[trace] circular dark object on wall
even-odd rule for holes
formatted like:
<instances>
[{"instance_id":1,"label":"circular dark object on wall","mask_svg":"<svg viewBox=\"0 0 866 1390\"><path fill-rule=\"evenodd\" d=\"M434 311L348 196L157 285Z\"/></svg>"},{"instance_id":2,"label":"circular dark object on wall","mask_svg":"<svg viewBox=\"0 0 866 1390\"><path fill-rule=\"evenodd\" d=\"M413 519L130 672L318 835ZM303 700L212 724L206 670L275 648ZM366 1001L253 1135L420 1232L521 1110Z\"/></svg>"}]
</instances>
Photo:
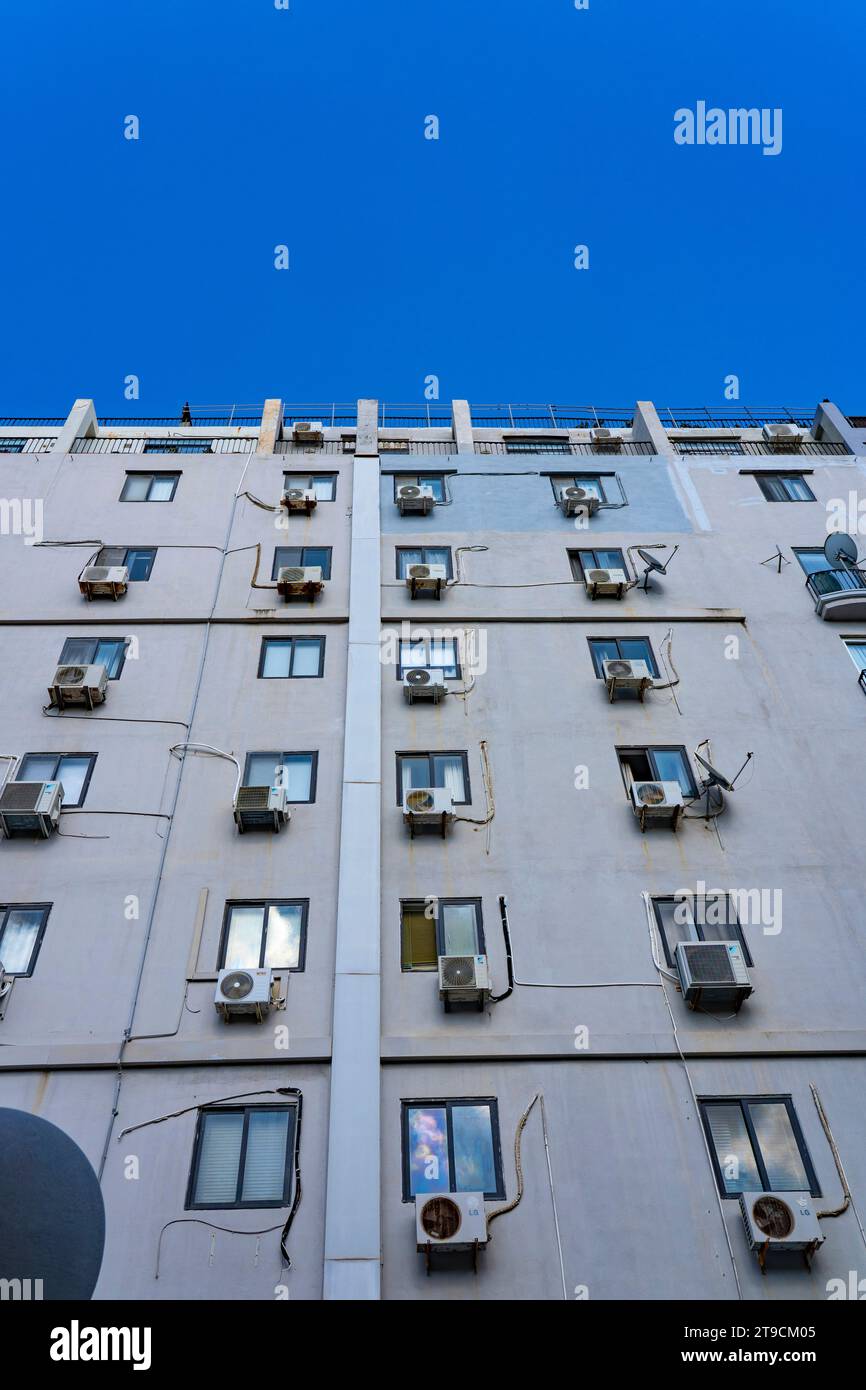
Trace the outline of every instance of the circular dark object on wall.
<instances>
[{"instance_id":1,"label":"circular dark object on wall","mask_svg":"<svg viewBox=\"0 0 866 1390\"><path fill-rule=\"evenodd\" d=\"M444 1240L453 1239L459 1231L462 1219L459 1206L448 1197L433 1197L422 1206L420 1219L423 1230L431 1239Z\"/></svg>"},{"instance_id":2,"label":"circular dark object on wall","mask_svg":"<svg viewBox=\"0 0 866 1390\"><path fill-rule=\"evenodd\" d=\"M97 1177L86 1155L62 1129L40 1117L18 1110L0 1107L0 1278L21 1283L19 1298L50 1301L79 1301L91 1299L102 1263L105 1238L104 1202Z\"/></svg>"},{"instance_id":3,"label":"circular dark object on wall","mask_svg":"<svg viewBox=\"0 0 866 1390\"><path fill-rule=\"evenodd\" d=\"M755 1201L752 1209L755 1222L762 1233L772 1239L784 1239L791 1235L795 1224L791 1209L779 1198L773 1195L764 1195Z\"/></svg>"}]
</instances>

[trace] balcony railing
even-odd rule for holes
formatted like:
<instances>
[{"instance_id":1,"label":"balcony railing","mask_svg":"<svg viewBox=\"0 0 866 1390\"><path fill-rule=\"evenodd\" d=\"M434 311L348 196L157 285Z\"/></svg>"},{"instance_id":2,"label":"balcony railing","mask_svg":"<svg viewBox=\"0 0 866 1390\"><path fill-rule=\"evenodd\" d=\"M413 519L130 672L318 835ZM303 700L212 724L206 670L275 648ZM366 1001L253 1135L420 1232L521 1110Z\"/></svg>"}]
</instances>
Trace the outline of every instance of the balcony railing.
<instances>
[{"instance_id":1,"label":"balcony railing","mask_svg":"<svg viewBox=\"0 0 866 1390\"><path fill-rule=\"evenodd\" d=\"M14 454L46 452L54 448L56 441L56 436L32 436L17 438L0 438L0 454Z\"/></svg>"},{"instance_id":2,"label":"balcony railing","mask_svg":"<svg viewBox=\"0 0 866 1390\"><path fill-rule=\"evenodd\" d=\"M850 455L851 451L845 443L804 440L786 446L782 443L772 444L766 441L742 440L672 440L673 445L679 454L717 456L734 455L771 456L778 455L793 456L800 455L812 457Z\"/></svg>"},{"instance_id":3,"label":"balcony railing","mask_svg":"<svg viewBox=\"0 0 866 1390\"><path fill-rule=\"evenodd\" d=\"M380 428L451 428L452 420L452 412L450 403L432 403L402 405L398 404L379 403L378 422Z\"/></svg>"},{"instance_id":4,"label":"balcony railing","mask_svg":"<svg viewBox=\"0 0 866 1390\"><path fill-rule=\"evenodd\" d=\"M283 417L285 426L290 426L297 421L320 421L324 427L356 426L357 420L357 403L295 404L285 403Z\"/></svg>"},{"instance_id":5,"label":"balcony railing","mask_svg":"<svg viewBox=\"0 0 866 1390\"><path fill-rule=\"evenodd\" d=\"M560 429L604 427L613 428L630 428L633 421L633 410L618 408L602 408L573 406L510 404L474 405L470 407L473 426L483 428L512 429Z\"/></svg>"},{"instance_id":6,"label":"balcony railing","mask_svg":"<svg viewBox=\"0 0 866 1390\"><path fill-rule=\"evenodd\" d=\"M256 443L255 437L199 438L194 437L162 439L151 436L126 436L109 438L79 438L73 442L71 453L78 454L166 455L229 453L243 453L252 451Z\"/></svg>"},{"instance_id":7,"label":"balcony railing","mask_svg":"<svg viewBox=\"0 0 866 1390\"><path fill-rule=\"evenodd\" d=\"M0 417L0 426L7 427L19 427L62 426L65 422L65 417Z\"/></svg>"},{"instance_id":8,"label":"balcony railing","mask_svg":"<svg viewBox=\"0 0 866 1390\"><path fill-rule=\"evenodd\" d=\"M865 668L859 672L858 683L861 689L866 693L866 668Z\"/></svg>"},{"instance_id":9,"label":"balcony railing","mask_svg":"<svg viewBox=\"0 0 866 1390\"><path fill-rule=\"evenodd\" d=\"M384 457L447 455L456 453L456 444L451 440L439 441L399 441L400 446L394 448L398 441L379 440L380 455ZM275 452L279 454L301 455L306 454L353 454L355 450L355 437L339 440L327 440L317 443L307 443L284 440L277 441Z\"/></svg>"},{"instance_id":10,"label":"balcony railing","mask_svg":"<svg viewBox=\"0 0 866 1390\"><path fill-rule=\"evenodd\" d=\"M655 450L649 441L622 441L618 449L604 444L598 445L588 442L571 442L567 440L535 441L529 440L508 441L475 441L474 454L506 454L517 457L530 455L589 455L600 458L614 458L620 455L653 455Z\"/></svg>"},{"instance_id":11,"label":"balcony railing","mask_svg":"<svg viewBox=\"0 0 866 1390\"><path fill-rule=\"evenodd\" d=\"M661 424L667 429L688 428L760 428L766 423L791 423L806 429L810 429L816 410L784 407L758 408L751 409L738 406L727 409L722 407L711 410L707 408L657 408Z\"/></svg>"},{"instance_id":12,"label":"balcony railing","mask_svg":"<svg viewBox=\"0 0 866 1390\"><path fill-rule=\"evenodd\" d=\"M829 594L846 591L866 589L866 572L858 568L850 569L831 569L815 572L807 577L806 585L813 597L817 599Z\"/></svg>"}]
</instances>

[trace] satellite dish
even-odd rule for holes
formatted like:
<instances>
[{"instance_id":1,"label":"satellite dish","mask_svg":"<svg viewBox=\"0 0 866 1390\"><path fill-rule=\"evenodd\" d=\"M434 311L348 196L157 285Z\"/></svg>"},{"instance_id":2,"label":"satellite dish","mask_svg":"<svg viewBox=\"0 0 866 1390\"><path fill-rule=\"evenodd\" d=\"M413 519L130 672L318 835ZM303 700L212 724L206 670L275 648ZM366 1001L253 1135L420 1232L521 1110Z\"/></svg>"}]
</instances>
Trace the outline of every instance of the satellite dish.
<instances>
[{"instance_id":1,"label":"satellite dish","mask_svg":"<svg viewBox=\"0 0 866 1390\"><path fill-rule=\"evenodd\" d=\"M645 566L642 585L644 592L648 591L649 576L651 572L666 573L667 567L680 547L676 545L663 562L654 555L651 550L640 547L633 547Z\"/></svg>"},{"instance_id":2,"label":"satellite dish","mask_svg":"<svg viewBox=\"0 0 866 1390\"><path fill-rule=\"evenodd\" d=\"M727 791L733 791L733 782L726 778L705 759L699 754L695 752L695 758L707 772L707 776L706 783L708 787L720 787Z\"/></svg>"},{"instance_id":3,"label":"satellite dish","mask_svg":"<svg viewBox=\"0 0 866 1390\"><path fill-rule=\"evenodd\" d=\"M855 540L846 533L834 533L828 536L823 548L825 557L832 568L836 568L848 564L852 565L856 564L858 557L858 548Z\"/></svg>"},{"instance_id":4,"label":"satellite dish","mask_svg":"<svg viewBox=\"0 0 866 1390\"><path fill-rule=\"evenodd\" d=\"M664 573L667 566L647 550L637 547L637 553L647 566L649 570Z\"/></svg>"}]
</instances>

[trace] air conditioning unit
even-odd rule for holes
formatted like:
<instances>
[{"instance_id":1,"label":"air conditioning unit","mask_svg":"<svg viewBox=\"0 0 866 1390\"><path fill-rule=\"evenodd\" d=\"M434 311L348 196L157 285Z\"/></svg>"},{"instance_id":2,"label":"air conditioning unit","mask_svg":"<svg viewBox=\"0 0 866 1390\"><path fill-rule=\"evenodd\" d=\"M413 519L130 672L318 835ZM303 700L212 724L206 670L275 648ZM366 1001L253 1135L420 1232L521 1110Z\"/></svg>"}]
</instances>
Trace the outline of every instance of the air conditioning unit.
<instances>
[{"instance_id":1,"label":"air conditioning unit","mask_svg":"<svg viewBox=\"0 0 866 1390\"><path fill-rule=\"evenodd\" d=\"M593 599L603 596L622 598L628 585L628 578L624 571L619 569L589 569L585 574L587 596Z\"/></svg>"},{"instance_id":2,"label":"air conditioning unit","mask_svg":"<svg viewBox=\"0 0 866 1390\"><path fill-rule=\"evenodd\" d=\"M278 569L277 590L284 598L301 597L311 599L322 592L324 585L321 566L301 567L291 566Z\"/></svg>"},{"instance_id":3,"label":"air conditioning unit","mask_svg":"<svg viewBox=\"0 0 866 1390\"><path fill-rule=\"evenodd\" d=\"M590 440L597 450L618 451L622 448L622 438L612 432L609 428L598 426L590 429Z\"/></svg>"},{"instance_id":4,"label":"air conditioning unit","mask_svg":"<svg viewBox=\"0 0 866 1390\"><path fill-rule=\"evenodd\" d=\"M771 423L763 425L762 432L764 440L774 449L784 452L799 449L804 434L796 425L789 423Z\"/></svg>"},{"instance_id":5,"label":"air conditioning unit","mask_svg":"<svg viewBox=\"0 0 866 1390\"><path fill-rule=\"evenodd\" d=\"M447 581L447 571L446 566L437 564L416 564L408 566L406 574L406 584L413 599L420 593L432 593L438 599Z\"/></svg>"},{"instance_id":6,"label":"air conditioning unit","mask_svg":"<svg viewBox=\"0 0 866 1390\"><path fill-rule=\"evenodd\" d=\"M452 1003L475 1003L482 1011L490 992L487 956L483 955L442 956L438 957L439 983L439 996L448 1012Z\"/></svg>"},{"instance_id":7,"label":"air conditioning unit","mask_svg":"<svg viewBox=\"0 0 866 1390\"><path fill-rule=\"evenodd\" d=\"M227 1021L234 1016L254 1016L260 1023L272 1007L272 971L268 968L244 969L224 969L219 972L214 999L216 1011Z\"/></svg>"},{"instance_id":8,"label":"air conditioning unit","mask_svg":"<svg viewBox=\"0 0 866 1390\"><path fill-rule=\"evenodd\" d=\"M403 674L403 692L406 699L411 703L417 700L426 700L438 703L447 693L447 688L444 677L441 671L422 668L408 668Z\"/></svg>"},{"instance_id":9,"label":"air conditioning unit","mask_svg":"<svg viewBox=\"0 0 866 1390\"><path fill-rule=\"evenodd\" d=\"M631 790L634 810L640 824L641 831L645 830L646 820L651 819L670 820L673 830L677 829L684 805L682 790L678 782L660 781L640 781L633 783Z\"/></svg>"},{"instance_id":10,"label":"air conditioning unit","mask_svg":"<svg viewBox=\"0 0 866 1390\"><path fill-rule=\"evenodd\" d=\"M820 1226L811 1193L805 1192L771 1192L749 1191L740 1193L739 1200L749 1248L758 1254L761 1269L764 1274L766 1255L771 1252L803 1252L808 1267L810 1255L823 1243L825 1236Z\"/></svg>"},{"instance_id":11,"label":"air conditioning unit","mask_svg":"<svg viewBox=\"0 0 866 1390\"><path fill-rule=\"evenodd\" d=\"M618 690L635 690L642 700L647 688L652 688L653 680L647 663L641 660L633 660L621 658L603 659L603 677L612 703Z\"/></svg>"},{"instance_id":12,"label":"air conditioning unit","mask_svg":"<svg viewBox=\"0 0 866 1390\"><path fill-rule=\"evenodd\" d=\"M466 1252L475 1253L479 1247L485 1247L488 1240L487 1221L483 1193L428 1194L416 1194L416 1239L418 1252L428 1255L435 1249L444 1249L451 1253Z\"/></svg>"},{"instance_id":13,"label":"air conditioning unit","mask_svg":"<svg viewBox=\"0 0 866 1390\"><path fill-rule=\"evenodd\" d=\"M298 512L309 515L317 506L317 497L314 489L294 487L290 487L285 490L281 500L283 505L289 513Z\"/></svg>"},{"instance_id":14,"label":"air conditioning unit","mask_svg":"<svg viewBox=\"0 0 866 1390\"><path fill-rule=\"evenodd\" d=\"M8 781L0 792L0 827L7 838L17 833L36 832L47 838L56 827L60 817L63 792L62 784L58 781L38 782Z\"/></svg>"},{"instance_id":15,"label":"air conditioning unit","mask_svg":"<svg viewBox=\"0 0 866 1390\"><path fill-rule=\"evenodd\" d=\"M268 828L277 833L281 826L290 822L291 814L287 804L287 789L279 786L243 786L238 789L234 804L234 818L240 833L250 829Z\"/></svg>"},{"instance_id":16,"label":"air conditioning unit","mask_svg":"<svg viewBox=\"0 0 866 1390\"><path fill-rule=\"evenodd\" d=\"M704 1007L709 1010L716 1008L739 1010L742 1003L753 991L740 942L705 942L681 942L676 946L675 959L684 1001L693 1009Z\"/></svg>"},{"instance_id":17,"label":"air conditioning unit","mask_svg":"<svg viewBox=\"0 0 866 1390\"><path fill-rule=\"evenodd\" d=\"M106 667L102 664L95 665L61 665L56 669L52 684L48 687L48 691L51 705L61 709L68 704L79 704L91 709L106 699L108 684Z\"/></svg>"},{"instance_id":18,"label":"air conditioning unit","mask_svg":"<svg viewBox=\"0 0 866 1390\"><path fill-rule=\"evenodd\" d=\"M598 510L599 502L598 496L589 490L576 485L569 485L559 489L559 504L561 509L566 516L573 516L579 514L593 515Z\"/></svg>"},{"instance_id":19,"label":"air conditioning unit","mask_svg":"<svg viewBox=\"0 0 866 1390\"><path fill-rule=\"evenodd\" d=\"M417 827L434 827L440 829L443 836L454 817L453 800L450 792L441 788L414 788L404 793L403 808L403 819L413 836Z\"/></svg>"},{"instance_id":20,"label":"air conditioning unit","mask_svg":"<svg viewBox=\"0 0 866 1390\"><path fill-rule=\"evenodd\" d=\"M96 597L110 597L116 600L126 594L129 576L129 572L127 566L112 566L90 565L84 569L79 577L80 592L90 600Z\"/></svg>"},{"instance_id":21,"label":"air conditioning unit","mask_svg":"<svg viewBox=\"0 0 866 1390\"><path fill-rule=\"evenodd\" d=\"M319 421L296 421L292 427L292 437L295 442L323 442L323 423Z\"/></svg>"},{"instance_id":22,"label":"air conditioning unit","mask_svg":"<svg viewBox=\"0 0 866 1390\"><path fill-rule=\"evenodd\" d=\"M6 973L0 961L0 1022L4 1018L16 977Z\"/></svg>"},{"instance_id":23,"label":"air conditioning unit","mask_svg":"<svg viewBox=\"0 0 866 1390\"><path fill-rule=\"evenodd\" d=\"M411 513L427 514L433 509L435 502L433 490L430 486L405 484L397 487L397 505L402 516Z\"/></svg>"}]
</instances>

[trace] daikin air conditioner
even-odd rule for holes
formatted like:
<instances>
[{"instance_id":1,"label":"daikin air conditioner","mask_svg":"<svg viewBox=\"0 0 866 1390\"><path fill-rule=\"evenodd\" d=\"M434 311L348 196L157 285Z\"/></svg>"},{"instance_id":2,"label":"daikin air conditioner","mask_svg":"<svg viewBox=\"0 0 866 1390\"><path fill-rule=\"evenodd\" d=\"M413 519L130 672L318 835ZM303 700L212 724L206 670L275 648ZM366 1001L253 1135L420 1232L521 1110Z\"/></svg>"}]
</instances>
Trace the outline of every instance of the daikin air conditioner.
<instances>
[{"instance_id":1,"label":"daikin air conditioner","mask_svg":"<svg viewBox=\"0 0 866 1390\"><path fill-rule=\"evenodd\" d=\"M599 498L597 494L588 489L575 485L568 485L559 489L558 495L560 508L566 516L583 515L594 515L599 505Z\"/></svg>"},{"instance_id":2,"label":"daikin air conditioner","mask_svg":"<svg viewBox=\"0 0 866 1390\"><path fill-rule=\"evenodd\" d=\"M486 1246L488 1240L487 1221L483 1193L417 1194L415 1201L417 1251L429 1255L433 1249L444 1249L451 1253L474 1252Z\"/></svg>"},{"instance_id":3,"label":"daikin air conditioner","mask_svg":"<svg viewBox=\"0 0 866 1390\"><path fill-rule=\"evenodd\" d=\"M590 439L596 449L606 451L619 451L622 446L622 438L612 432L609 428L598 426L590 429Z\"/></svg>"},{"instance_id":4,"label":"daikin air conditioner","mask_svg":"<svg viewBox=\"0 0 866 1390\"><path fill-rule=\"evenodd\" d=\"M79 590L90 600L96 597L109 597L115 600L126 595L129 576L128 566L119 566L88 565L79 576Z\"/></svg>"},{"instance_id":5,"label":"daikin air conditioner","mask_svg":"<svg viewBox=\"0 0 866 1390\"><path fill-rule=\"evenodd\" d=\"M633 807L642 832L648 820L656 820L669 822L674 830L677 829L684 805L682 790L678 782L662 781L639 781L633 783L631 790Z\"/></svg>"},{"instance_id":6,"label":"daikin air conditioner","mask_svg":"<svg viewBox=\"0 0 866 1390\"><path fill-rule=\"evenodd\" d=\"M693 1009L731 1009L738 1011L742 1003L753 991L741 944L734 941L679 942L676 948L675 959L684 1001Z\"/></svg>"},{"instance_id":7,"label":"daikin air conditioner","mask_svg":"<svg viewBox=\"0 0 866 1390\"><path fill-rule=\"evenodd\" d=\"M282 497L282 504L289 513L302 513L308 515L317 507L317 496L314 489L297 487L286 487Z\"/></svg>"},{"instance_id":8,"label":"daikin air conditioner","mask_svg":"<svg viewBox=\"0 0 866 1390\"><path fill-rule=\"evenodd\" d=\"M447 694L447 688L444 677L441 671L420 667L407 669L403 676L403 691L405 697L411 704L420 699L437 703Z\"/></svg>"},{"instance_id":9,"label":"daikin air conditioner","mask_svg":"<svg viewBox=\"0 0 866 1390\"><path fill-rule=\"evenodd\" d=\"M234 1016L254 1016L260 1023L272 1007L272 971L268 968L244 969L230 968L219 971L214 1000L216 1011L227 1021Z\"/></svg>"},{"instance_id":10,"label":"daikin air conditioner","mask_svg":"<svg viewBox=\"0 0 866 1390\"><path fill-rule=\"evenodd\" d=\"M396 497L397 505L401 515L412 514L427 514L432 510L435 504L435 499L432 487L425 485L404 484L398 487Z\"/></svg>"},{"instance_id":11,"label":"daikin air conditioner","mask_svg":"<svg viewBox=\"0 0 866 1390\"><path fill-rule=\"evenodd\" d=\"M763 439L775 450L782 452L788 452L798 450L802 441L803 433L796 425L789 423L769 423L762 426Z\"/></svg>"},{"instance_id":12,"label":"daikin air conditioner","mask_svg":"<svg viewBox=\"0 0 866 1390\"><path fill-rule=\"evenodd\" d=\"M323 423L319 421L295 421L292 426L292 439L299 442L323 442Z\"/></svg>"},{"instance_id":13,"label":"daikin air conditioner","mask_svg":"<svg viewBox=\"0 0 866 1390\"><path fill-rule=\"evenodd\" d=\"M108 680L106 668L103 664L89 665L70 665L60 665L56 670L52 682L48 689L50 704L60 709L69 704L83 705L91 710L96 704L104 702L108 688Z\"/></svg>"},{"instance_id":14,"label":"daikin air conditioner","mask_svg":"<svg viewBox=\"0 0 866 1390\"><path fill-rule=\"evenodd\" d=\"M622 598L626 591L628 583L628 577L622 569L601 569L588 569L585 573L586 590L588 598L607 597Z\"/></svg>"},{"instance_id":15,"label":"daikin air conditioner","mask_svg":"<svg viewBox=\"0 0 866 1390\"><path fill-rule=\"evenodd\" d=\"M8 781L0 791L0 826L5 837L20 833L37 833L46 839L57 826L60 817L63 793L62 784L58 781L40 782Z\"/></svg>"},{"instance_id":16,"label":"daikin air conditioner","mask_svg":"<svg viewBox=\"0 0 866 1390\"><path fill-rule=\"evenodd\" d=\"M439 985L439 996L448 1012L452 1003L473 1003L482 1011L490 992L487 955L450 955L438 957Z\"/></svg>"},{"instance_id":17,"label":"daikin air conditioner","mask_svg":"<svg viewBox=\"0 0 866 1390\"><path fill-rule=\"evenodd\" d=\"M277 591L286 599L299 597L313 599L322 592L324 585L321 566L290 566L279 568L277 580Z\"/></svg>"},{"instance_id":18,"label":"daikin air conditioner","mask_svg":"<svg viewBox=\"0 0 866 1390\"><path fill-rule=\"evenodd\" d=\"M615 699L617 692L621 690L633 690L643 699L644 692L653 685L653 679L646 661L620 658L603 659L603 675L611 702Z\"/></svg>"},{"instance_id":19,"label":"daikin air conditioner","mask_svg":"<svg viewBox=\"0 0 866 1390\"><path fill-rule=\"evenodd\" d=\"M287 804L287 789L280 786L243 786L238 789L234 804L234 819L241 834L250 829L267 828L277 833L282 826L290 821L291 813Z\"/></svg>"},{"instance_id":20,"label":"daikin air conditioner","mask_svg":"<svg viewBox=\"0 0 866 1390\"><path fill-rule=\"evenodd\" d=\"M819 1223L813 1198L809 1192L774 1192L748 1191L739 1193L739 1201L749 1248L758 1254L761 1271L765 1273L765 1259L769 1252L803 1252L808 1267L810 1257L824 1241L825 1237Z\"/></svg>"},{"instance_id":21,"label":"daikin air conditioner","mask_svg":"<svg viewBox=\"0 0 866 1390\"><path fill-rule=\"evenodd\" d=\"M440 829L443 837L454 817L453 800L450 792L442 788L414 788L405 792L403 800L403 818L412 836L417 828L427 827Z\"/></svg>"},{"instance_id":22,"label":"daikin air conditioner","mask_svg":"<svg viewBox=\"0 0 866 1390\"><path fill-rule=\"evenodd\" d=\"M447 580L447 567L440 564L413 564L408 566L406 573L406 585L410 592L412 598L422 594L434 596L438 599L446 586Z\"/></svg>"}]
</instances>

